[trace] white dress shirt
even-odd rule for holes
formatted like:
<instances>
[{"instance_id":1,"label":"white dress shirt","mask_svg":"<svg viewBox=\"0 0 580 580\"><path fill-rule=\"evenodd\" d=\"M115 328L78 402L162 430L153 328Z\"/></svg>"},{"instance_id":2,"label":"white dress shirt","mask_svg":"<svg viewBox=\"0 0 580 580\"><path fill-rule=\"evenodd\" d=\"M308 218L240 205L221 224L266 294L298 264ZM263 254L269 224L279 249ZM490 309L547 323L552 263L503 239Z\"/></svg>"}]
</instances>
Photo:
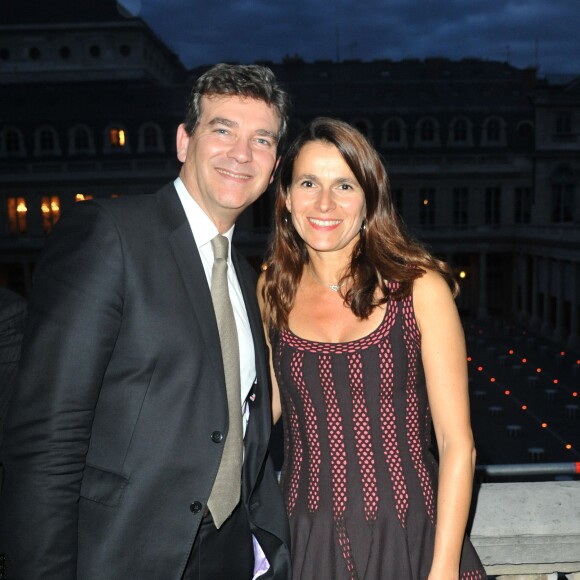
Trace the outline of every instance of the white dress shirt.
<instances>
[{"instance_id":1,"label":"white dress shirt","mask_svg":"<svg viewBox=\"0 0 580 580\"><path fill-rule=\"evenodd\" d=\"M231 243L235 225L230 230L223 234L229 241L228 268L227 272L229 293L232 304L237 329L240 359L241 399L241 409L244 417L243 426L244 435L249 417L249 408L246 400L249 392L256 379L255 352L252 334L241 290L231 258ZM190 225L202 262L209 287L211 288L211 275L214 259L211 241L219 233L215 225L188 192L182 180L178 176L174 184Z\"/></svg>"}]
</instances>

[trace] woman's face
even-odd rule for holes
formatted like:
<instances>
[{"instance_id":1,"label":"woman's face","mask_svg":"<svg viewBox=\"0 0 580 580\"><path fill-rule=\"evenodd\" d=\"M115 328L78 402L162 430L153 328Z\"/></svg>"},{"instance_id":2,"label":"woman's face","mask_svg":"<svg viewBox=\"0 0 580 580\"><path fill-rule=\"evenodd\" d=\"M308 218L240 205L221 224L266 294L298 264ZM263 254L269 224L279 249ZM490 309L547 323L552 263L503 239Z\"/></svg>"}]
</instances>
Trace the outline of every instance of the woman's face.
<instances>
[{"instance_id":1,"label":"woman's face","mask_svg":"<svg viewBox=\"0 0 580 580\"><path fill-rule=\"evenodd\" d=\"M319 252L345 252L349 256L360 235L360 230L366 211L365 195L359 183L337 148L333 145L323 141L312 141L304 145L295 159L291 184L287 191L286 206L291 215L294 227L309 248Z\"/></svg>"}]
</instances>

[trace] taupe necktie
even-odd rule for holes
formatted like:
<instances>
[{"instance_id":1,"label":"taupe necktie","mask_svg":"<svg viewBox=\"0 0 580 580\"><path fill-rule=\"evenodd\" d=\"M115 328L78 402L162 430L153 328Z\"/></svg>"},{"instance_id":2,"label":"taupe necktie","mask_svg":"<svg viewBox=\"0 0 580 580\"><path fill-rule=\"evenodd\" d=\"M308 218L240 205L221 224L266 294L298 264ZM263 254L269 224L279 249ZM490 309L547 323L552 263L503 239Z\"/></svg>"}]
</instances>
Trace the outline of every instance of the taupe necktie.
<instances>
[{"instance_id":1,"label":"taupe necktie","mask_svg":"<svg viewBox=\"0 0 580 580\"><path fill-rule=\"evenodd\" d=\"M229 427L217 476L208 501L208 507L211 512L215 524L218 529L238 504L240 495L243 448L239 352L236 324L231 301L229 296L227 276L228 239L221 234L211 240L214 257L211 280L211 294L219 332L227 393Z\"/></svg>"}]
</instances>

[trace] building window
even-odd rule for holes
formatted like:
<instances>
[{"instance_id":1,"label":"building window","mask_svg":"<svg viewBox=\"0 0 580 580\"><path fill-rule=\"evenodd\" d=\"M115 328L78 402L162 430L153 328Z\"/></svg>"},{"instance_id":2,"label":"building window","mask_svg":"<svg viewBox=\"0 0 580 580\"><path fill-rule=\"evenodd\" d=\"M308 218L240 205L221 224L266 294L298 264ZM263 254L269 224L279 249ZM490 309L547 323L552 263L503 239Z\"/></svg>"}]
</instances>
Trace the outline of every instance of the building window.
<instances>
[{"instance_id":1,"label":"building window","mask_svg":"<svg viewBox=\"0 0 580 580\"><path fill-rule=\"evenodd\" d=\"M520 187L515 189L514 220L516 224L527 224L531 222L532 192L531 188L527 187Z\"/></svg>"},{"instance_id":2,"label":"building window","mask_svg":"<svg viewBox=\"0 0 580 580\"><path fill-rule=\"evenodd\" d=\"M69 133L69 150L71 154L79 154L94 153L94 148L92 134L88 127L81 125L77 125L72 128Z\"/></svg>"},{"instance_id":3,"label":"building window","mask_svg":"<svg viewBox=\"0 0 580 580\"><path fill-rule=\"evenodd\" d=\"M453 188L453 225L458 226L467 226L468 222L468 188L465 187Z\"/></svg>"},{"instance_id":4,"label":"building window","mask_svg":"<svg viewBox=\"0 0 580 580\"><path fill-rule=\"evenodd\" d=\"M60 201L58 196L44 196L41 200L41 209L43 220L43 227L46 234L50 233L60 216Z\"/></svg>"},{"instance_id":5,"label":"building window","mask_svg":"<svg viewBox=\"0 0 580 580\"><path fill-rule=\"evenodd\" d=\"M450 128L450 144L459 146L472 144L471 126L467 119L460 118L452 121Z\"/></svg>"},{"instance_id":6,"label":"building window","mask_svg":"<svg viewBox=\"0 0 580 580\"><path fill-rule=\"evenodd\" d=\"M26 202L24 197L12 197L7 200L10 233L13 235L25 234L27 231L27 209Z\"/></svg>"},{"instance_id":7,"label":"building window","mask_svg":"<svg viewBox=\"0 0 580 580\"><path fill-rule=\"evenodd\" d=\"M419 217L420 225L427 227L435 225L435 188L422 188L419 192Z\"/></svg>"},{"instance_id":8,"label":"building window","mask_svg":"<svg viewBox=\"0 0 580 580\"><path fill-rule=\"evenodd\" d=\"M92 194L88 194L78 193L75 196L75 202L85 201L93 199L94 196Z\"/></svg>"},{"instance_id":9,"label":"building window","mask_svg":"<svg viewBox=\"0 0 580 580\"><path fill-rule=\"evenodd\" d=\"M20 131L14 128L8 128L2 131L0 147L0 152L5 155L14 156L20 156L24 155L24 143L22 135Z\"/></svg>"},{"instance_id":10,"label":"building window","mask_svg":"<svg viewBox=\"0 0 580 580\"><path fill-rule=\"evenodd\" d=\"M388 119L383 126L381 145L384 147L388 147L401 146L406 144L405 129L403 122L399 119Z\"/></svg>"},{"instance_id":11,"label":"building window","mask_svg":"<svg viewBox=\"0 0 580 580\"><path fill-rule=\"evenodd\" d=\"M576 184L572 170L570 166L565 165L560 167L552 174L551 183L551 221L554 223L568 223L574 221L574 199Z\"/></svg>"},{"instance_id":12,"label":"building window","mask_svg":"<svg viewBox=\"0 0 580 580\"><path fill-rule=\"evenodd\" d=\"M128 152L129 150L127 133L122 126L114 125L106 128L105 152L119 152L123 151Z\"/></svg>"},{"instance_id":13,"label":"building window","mask_svg":"<svg viewBox=\"0 0 580 580\"><path fill-rule=\"evenodd\" d=\"M58 145L58 136L55 130L50 127L40 127L35 134L35 155L54 155L59 153L60 149Z\"/></svg>"},{"instance_id":14,"label":"building window","mask_svg":"<svg viewBox=\"0 0 580 580\"><path fill-rule=\"evenodd\" d=\"M499 225L501 221L501 189L497 187L491 187L486 189L485 194L485 224L495 226Z\"/></svg>"},{"instance_id":15,"label":"building window","mask_svg":"<svg viewBox=\"0 0 580 580\"><path fill-rule=\"evenodd\" d=\"M505 130L505 122L499 118L494 117L486 120L483 126L482 145L493 146L502 145L506 145Z\"/></svg>"},{"instance_id":16,"label":"building window","mask_svg":"<svg viewBox=\"0 0 580 580\"><path fill-rule=\"evenodd\" d=\"M435 122L431 119L424 119L419 122L418 129L418 141L424 144L434 144L436 141L436 127Z\"/></svg>"},{"instance_id":17,"label":"building window","mask_svg":"<svg viewBox=\"0 0 580 580\"><path fill-rule=\"evenodd\" d=\"M559 135L570 135L572 132L572 118L570 113L559 113L556 118L556 123L555 132Z\"/></svg>"},{"instance_id":18,"label":"building window","mask_svg":"<svg viewBox=\"0 0 580 580\"><path fill-rule=\"evenodd\" d=\"M164 149L161 129L156 124L148 123L139 128L138 139L138 152L164 152Z\"/></svg>"}]
</instances>

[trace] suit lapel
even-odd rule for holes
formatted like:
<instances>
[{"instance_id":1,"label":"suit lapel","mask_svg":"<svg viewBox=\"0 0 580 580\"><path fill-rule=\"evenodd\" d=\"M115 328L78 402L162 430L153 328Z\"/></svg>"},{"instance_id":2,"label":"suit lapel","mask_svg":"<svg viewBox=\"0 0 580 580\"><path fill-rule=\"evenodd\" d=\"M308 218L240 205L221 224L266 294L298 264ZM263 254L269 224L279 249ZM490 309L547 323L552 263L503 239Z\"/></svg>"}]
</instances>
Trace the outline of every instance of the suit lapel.
<instances>
[{"instance_id":1,"label":"suit lapel","mask_svg":"<svg viewBox=\"0 0 580 580\"><path fill-rule=\"evenodd\" d=\"M188 221L174 186L170 184L158 193L159 211L168 233L168 240L172 248L174 257L189 299L190 304L199 324L203 341L202 347L221 381L225 384L219 337L211 296L210 290L206 282L206 276L196 244Z\"/></svg>"}]
</instances>

